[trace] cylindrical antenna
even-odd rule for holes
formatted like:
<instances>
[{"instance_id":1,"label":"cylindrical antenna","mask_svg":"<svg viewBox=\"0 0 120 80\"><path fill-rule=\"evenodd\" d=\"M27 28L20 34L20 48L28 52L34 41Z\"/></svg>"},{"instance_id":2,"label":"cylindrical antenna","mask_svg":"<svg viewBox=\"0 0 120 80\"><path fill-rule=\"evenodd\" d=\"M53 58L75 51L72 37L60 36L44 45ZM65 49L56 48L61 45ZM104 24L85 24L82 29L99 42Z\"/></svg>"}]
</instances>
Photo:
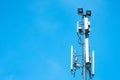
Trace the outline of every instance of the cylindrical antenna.
<instances>
[{"instance_id":1,"label":"cylindrical antenna","mask_svg":"<svg viewBox=\"0 0 120 80\"><path fill-rule=\"evenodd\" d=\"M92 76L94 76L94 49L92 52Z\"/></svg>"},{"instance_id":2,"label":"cylindrical antenna","mask_svg":"<svg viewBox=\"0 0 120 80\"><path fill-rule=\"evenodd\" d=\"M73 70L73 54L74 52L72 44L71 46L71 57L70 68L72 72Z\"/></svg>"}]
</instances>

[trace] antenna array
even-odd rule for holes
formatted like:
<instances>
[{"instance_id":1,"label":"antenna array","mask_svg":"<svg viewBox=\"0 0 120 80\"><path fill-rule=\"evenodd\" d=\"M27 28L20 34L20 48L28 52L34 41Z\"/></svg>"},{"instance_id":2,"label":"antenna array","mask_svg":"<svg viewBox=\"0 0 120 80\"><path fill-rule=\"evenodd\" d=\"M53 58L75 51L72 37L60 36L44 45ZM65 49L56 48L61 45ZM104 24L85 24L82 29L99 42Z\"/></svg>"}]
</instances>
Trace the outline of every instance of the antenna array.
<instances>
[{"instance_id":1,"label":"antenna array","mask_svg":"<svg viewBox=\"0 0 120 80\"><path fill-rule=\"evenodd\" d=\"M93 49L92 54L90 57L89 42L90 27L90 21L88 20L91 16L91 10L86 10L86 14L83 13L83 8L78 8L78 15L82 16L82 21L77 21L77 33L79 40L79 42L78 42L81 47L82 45L82 54L76 54L76 53L73 46L71 46L71 63L70 67L71 71L74 75L75 77L76 70L80 69L81 67L82 71L83 80L92 79L94 75L94 51ZM82 62L81 66L80 63L78 60L78 56L81 56L82 57L82 61L81 64ZM89 76L88 78L86 77Z\"/></svg>"}]
</instances>

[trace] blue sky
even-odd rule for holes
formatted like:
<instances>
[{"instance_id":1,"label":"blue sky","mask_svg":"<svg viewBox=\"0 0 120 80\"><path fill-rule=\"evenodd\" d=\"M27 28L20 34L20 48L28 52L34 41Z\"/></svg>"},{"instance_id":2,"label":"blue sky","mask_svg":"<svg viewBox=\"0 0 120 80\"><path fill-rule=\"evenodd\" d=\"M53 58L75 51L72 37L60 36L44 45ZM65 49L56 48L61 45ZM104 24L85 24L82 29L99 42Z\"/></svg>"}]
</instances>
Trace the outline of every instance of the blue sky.
<instances>
[{"instance_id":1,"label":"blue sky","mask_svg":"<svg viewBox=\"0 0 120 80\"><path fill-rule=\"evenodd\" d=\"M120 49L120 42L119 29L120 31L119 22L120 24L119 17L120 12L119 5L119 0L1 0L0 3L0 80L80 80L79 71L76 73L78 73L74 79L70 73L70 46L72 43L79 52L78 47L76 31L76 21L81 19L77 12L77 7L83 7L85 10L90 9L92 10L91 25L90 44L91 50L95 49L95 75L94 80L119 80L120 62L119 63Z\"/></svg>"}]
</instances>

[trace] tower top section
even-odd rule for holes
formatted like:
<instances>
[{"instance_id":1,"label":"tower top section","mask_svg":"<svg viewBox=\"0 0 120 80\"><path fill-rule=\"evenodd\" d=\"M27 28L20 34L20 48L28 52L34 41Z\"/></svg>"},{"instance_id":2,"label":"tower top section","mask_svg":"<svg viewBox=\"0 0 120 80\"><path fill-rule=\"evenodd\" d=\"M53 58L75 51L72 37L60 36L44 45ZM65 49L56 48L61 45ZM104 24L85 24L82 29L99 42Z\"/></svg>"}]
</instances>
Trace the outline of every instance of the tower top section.
<instances>
[{"instance_id":1,"label":"tower top section","mask_svg":"<svg viewBox=\"0 0 120 80\"><path fill-rule=\"evenodd\" d=\"M84 14L83 8L78 8L78 14L82 16L91 17L91 10L86 10L86 13Z\"/></svg>"}]
</instances>

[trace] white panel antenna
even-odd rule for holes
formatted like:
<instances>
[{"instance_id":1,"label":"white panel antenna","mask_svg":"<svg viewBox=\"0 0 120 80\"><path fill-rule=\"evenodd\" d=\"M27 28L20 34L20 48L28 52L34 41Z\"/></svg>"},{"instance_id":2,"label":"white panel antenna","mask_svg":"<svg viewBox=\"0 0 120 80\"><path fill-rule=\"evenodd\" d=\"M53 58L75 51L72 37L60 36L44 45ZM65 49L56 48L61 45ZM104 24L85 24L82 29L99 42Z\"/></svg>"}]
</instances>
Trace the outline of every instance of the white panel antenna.
<instances>
[{"instance_id":1,"label":"white panel antenna","mask_svg":"<svg viewBox=\"0 0 120 80\"><path fill-rule=\"evenodd\" d=\"M81 26L79 21L77 21L77 33L82 32L82 26Z\"/></svg>"},{"instance_id":2,"label":"white panel antenna","mask_svg":"<svg viewBox=\"0 0 120 80\"><path fill-rule=\"evenodd\" d=\"M85 16L83 22L84 20L84 26L85 34L84 38L85 46L85 51L86 59L86 63L89 63L89 59L90 61L89 56L89 46L88 33L89 29L88 24L88 18L86 17ZM87 34L87 35L86 36L86 34Z\"/></svg>"},{"instance_id":3,"label":"white panel antenna","mask_svg":"<svg viewBox=\"0 0 120 80\"><path fill-rule=\"evenodd\" d=\"M92 52L92 76L94 76L94 49Z\"/></svg>"},{"instance_id":4,"label":"white panel antenna","mask_svg":"<svg viewBox=\"0 0 120 80\"><path fill-rule=\"evenodd\" d=\"M72 44L71 46L71 57L70 68L72 72L73 70L73 56L74 52Z\"/></svg>"}]
</instances>

